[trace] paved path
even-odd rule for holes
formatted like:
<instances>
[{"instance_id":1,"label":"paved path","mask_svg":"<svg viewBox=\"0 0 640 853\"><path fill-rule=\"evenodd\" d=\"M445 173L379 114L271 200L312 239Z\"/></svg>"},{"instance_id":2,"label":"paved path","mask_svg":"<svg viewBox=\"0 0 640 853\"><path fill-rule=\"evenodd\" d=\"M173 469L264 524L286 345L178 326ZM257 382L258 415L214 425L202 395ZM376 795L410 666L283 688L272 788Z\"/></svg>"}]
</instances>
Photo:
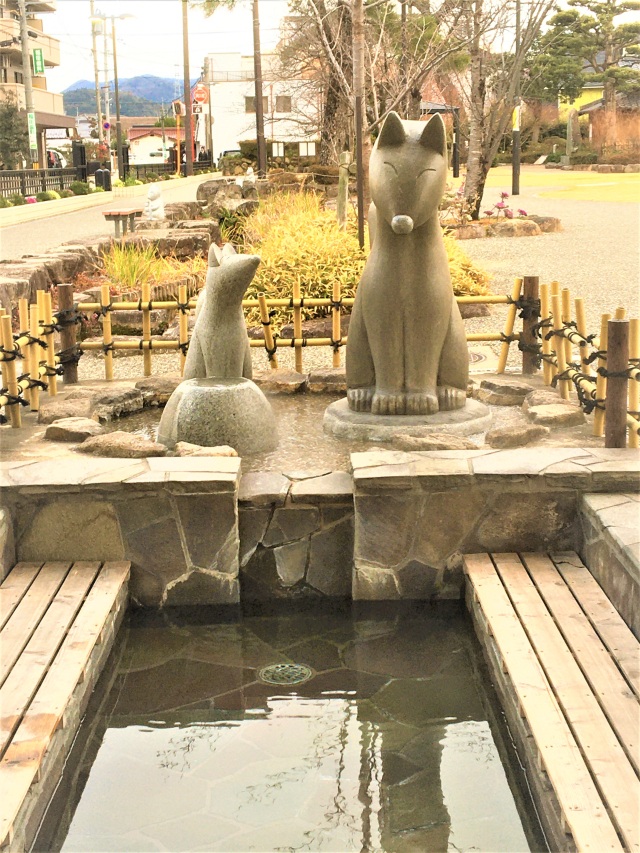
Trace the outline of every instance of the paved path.
<instances>
[{"instance_id":1,"label":"paved path","mask_svg":"<svg viewBox=\"0 0 640 853\"><path fill-rule=\"evenodd\" d=\"M112 194L104 201L96 194L96 205L79 211L55 215L49 215L45 218L14 225L5 225L0 232L0 260L8 260L18 258L26 254L37 254L72 240L82 240L114 235L113 223L105 222L102 211L110 207L144 205L146 192L133 198L113 198ZM212 178L212 174L206 174L193 179L188 179L184 182L178 180L161 184L165 203L195 200L197 187L201 182Z\"/></svg>"}]
</instances>

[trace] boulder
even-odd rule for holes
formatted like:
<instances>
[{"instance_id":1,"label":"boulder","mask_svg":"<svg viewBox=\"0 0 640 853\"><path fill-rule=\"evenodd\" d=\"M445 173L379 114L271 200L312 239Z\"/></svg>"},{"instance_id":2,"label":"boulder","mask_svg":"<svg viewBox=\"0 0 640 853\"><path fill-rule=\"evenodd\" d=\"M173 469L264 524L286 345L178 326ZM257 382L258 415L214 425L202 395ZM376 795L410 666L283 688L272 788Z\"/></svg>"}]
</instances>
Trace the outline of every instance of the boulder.
<instances>
[{"instance_id":1,"label":"boulder","mask_svg":"<svg viewBox=\"0 0 640 853\"><path fill-rule=\"evenodd\" d=\"M222 445L211 447L202 446L181 441L176 443L174 451L175 456L182 457L186 456L209 457L235 457L239 455L236 450L228 445Z\"/></svg>"},{"instance_id":2,"label":"boulder","mask_svg":"<svg viewBox=\"0 0 640 853\"><path fill-rule=\"evenodd\" d=\"M43 424L50 424L58 420L70 418L94 418L93 413L92 394L91 396L74 399L68 399L44 398L41 403L41 407L38 413L38 423Z\"/></svg>"},{"instance_id":3,"label":"boulder","mask_svg":"<svg viewBox=\"0 0 640 853\"><path fill-rule=\"evenodd\" d=\"M582 424L585 420L585 416L581 408L565 403L548 404L529 407L527 414L532 423L552 427L568 427Z\"/></svg>"},{"instance_id":4,"label":"boulder","mask_svg":"<svg viewBox=\"0 0 640 853\"><path fill-rule=\"evenodd\" d=\"M142 312L135 310L125 310L121 311L110 312L111 326L113 335L138 335L142 334L142 323L143 317ZM160 333L166 328L166 312L162 310L151 310L149 314L151 325L151 332Z\"/></svg>"},{"instance_id":5,"label":"boulder","mask_svg":"<svg viewBox=\"0 0 640 853\"><path fill-rule=\"evenodd\" d=\"M405 435L399 433L392 436L390 440L395 448L406 451L426 451L449 450L477 450L479 446L466 437L447 433L433 433L422 437Z\"/></svg>"},{"instance_id":6,"label":"boulder","mask_svg":"<svg viewBox=\"0 0 640 853\"><path fill-rule=\"evenodd\" d=\"M503 375L482 380L479 388L473 389L473 397L487 404L506 406L520 406L532 391L532 386L525 381Z\"/></svg>"},{"instance_id":7,"label":"boulder","mask_svg":"<svg viewBox=\"0 0 640 853\"><path fill-rule=\"evenodd\" d=\"M532 425L503 427L490 430L485 437L485 441L489 446L500 449L518 447L526 445L541 438L550 432L549 428L544 426L531 424Z\"/></svg>"},{"instance_id":8,"label":"boulder","mask_svg":"<svg viewBox=\"0 0 640 853\"><path fill-rule=\"evenodd\" d=\"M526 413L529 408L542 405L559 404L571 406L571 403L562 399L557 391L549 387L537 389L528 394L522 404L522 411Z\"/></svg>"},{"instance_id":9,"label":"boulder","mask_svg":"<svg viewBox=\"0 0 640 853\"><path fill-rule=\"evenodd\" d=\"M218 243L222 242L220 227L217 221L213 219L200 218L192 220L180 220L171 224L171 229L179 231L207 231L209 235L210 241Z\"/></svg>"},{"instance_id":10,"label":"boulder","mask_svg":"<svg viewBox=\"0 0 640 853\"><path fill-rule=\"evenodd\" d=\"M182 380L179 376L164 376L148 377L135 383L135 388L142 394L143 406L154 406L165 405Z\"/></svg>"},{"instance_id":11,"label":"boulder","mask_svg":"<svg viewBox=\"0 0 640 853\"><path fill-rule=\"evenodd\" d=\"M179 220L193 219L201 213L201 206L199 202L184 201L165 204L165 219L174 221Z\"/></svg>"},{"instance_id":12,"label":"boulder","mask_svg":"<svg viewBox=\"0 0 640 853\"><path fill-rule=\"evenodd\" d=\"M538 236L542 233L540 227L533 221L529 219L505 219L491 223L487 228L487 236L508 237Z\"/></svg>"},{"instance_id":13,"label":"boulder","mask_svg":"<svg viewBox=\"0 0 640 853\"><path fill-rule=\"evenodd\" d=\"M556 233L563 230L561 222L559 218L548 216L540 216L528 214L528 219L535 222L543 233Z\"/></svg>"},{"instance_id":14,"label":"boulder","mask_svg":"<svg viewBox=\"0 0 640 853\"><path fill-rule=\"evenodd\" d=\"M346 375L344 366L334 368L326 368L313 371L309 374L307 385L307 390L312 393L346 393L347 388L346 383Z\"/></svg>"},{"instance_id":15,"label":"boulder","mask_svg":"<svg viewBox=\"0 0 640 853\"><path fill-rule=\"evenodd\" d=\"M123 238L125 243L144 249L151 247L162 257L172 255L179 258L192 257L196 255L206 256L210 243L208 230L181 231L177 229L160 229L155 231L144 231L129 233Z\"/></svg>"},{"instance_id":16,"label":"boulder","mask_svg":"<svg viewBox=\"0 0 640 853\"><path fill-rule=\"evenodd\" d=\"M123 431L115 431L86 439L77 449L82 452L99 456L129 458L140 458L164 456L168 450L165 446L135 434Z\"/></svg>"},{"instance_id":17,"label":"boulder","mask_svg":"<svg viewBox=\"0 0 640 853\"><path fill-rule=\"evenodd\" d=\"M197 188L196 195L197 201L207 205L220 194L226 194L228 188L235 186L235 183L229 185L226 181L220 180L208 180L199 184ZM240 198L242 194L240 188L238 188L239 193L234 196ZM229 194L231 198L235 190L231 190Z\"/></svg>"},{"instance_id":18,"label":"boulder","mask_svg":"<svg viewBox=\"0 0 640 853\"><path fill-rule=\"evenodd\" d=\"M102 420L107 420L140 411L144 405L142 392L136 388L116 388L95 391L92 401L93 415Z\"/></svg>"},{"instance_id":19,"label":"boulder","mask_svg":"<svg viewBox=\"0 0 640 853\"><path fill-rule=\"evenodd\" d=\"M103 433L105 429L98 422L90 418L82 417L68 417L54 421L47 427L44 437L47 440L73 442L82 442L86 439Z\"/></svg>"},{"instance_id":20,"label":"boulder","mask_svg":"<svg viewBox=\"0 0 640 853\"><path fill-rule=\"evenodd\" d=\"M280 368L273 370L271 369L260 372L253 376L253 380L265 393L296 393L304 390L309 375L299 373L293 370Z\"/></svg>"}]
</instances>

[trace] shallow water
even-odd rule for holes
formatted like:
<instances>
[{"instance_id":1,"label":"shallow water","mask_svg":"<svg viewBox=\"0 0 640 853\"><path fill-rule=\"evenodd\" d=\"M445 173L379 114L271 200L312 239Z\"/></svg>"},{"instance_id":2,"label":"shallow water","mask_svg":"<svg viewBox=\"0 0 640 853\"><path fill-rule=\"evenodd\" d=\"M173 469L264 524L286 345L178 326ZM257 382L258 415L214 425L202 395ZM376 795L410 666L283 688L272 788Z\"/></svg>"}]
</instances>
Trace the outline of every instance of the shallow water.
<instances>
[{"instance_id":1,"label":"shallow water","mask_svg":"<svg viewBox=\"0 0 640 853\"><path fill-rule=\"evenodd\" d=\"M278 616L243 616L212 624L197 624L172 616L134 614L84 723L35 850L96 851L399 851L517 851L544 848L520 785L517 763L490 688L484 680L479 651L467 619L459 614L445 618L422 606L357 614L346 606L321 613L308 612ZM275 687L259 680L262 667L285 662L306 664L313 676L302 684Z\"/></svg>"}]
</instances>

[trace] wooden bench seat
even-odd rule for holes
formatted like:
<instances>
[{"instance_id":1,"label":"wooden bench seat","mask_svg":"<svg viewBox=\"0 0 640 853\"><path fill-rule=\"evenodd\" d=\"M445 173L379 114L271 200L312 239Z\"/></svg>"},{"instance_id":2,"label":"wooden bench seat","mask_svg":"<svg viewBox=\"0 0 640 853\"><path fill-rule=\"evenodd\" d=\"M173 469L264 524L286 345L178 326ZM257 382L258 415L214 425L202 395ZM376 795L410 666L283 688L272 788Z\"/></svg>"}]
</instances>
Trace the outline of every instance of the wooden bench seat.
<instances>
[{"instance_id":1,"label":"wooden bench seat","mask_svg":"<svg viewBox=\"0 0 640 853\"><path fill-rule=\"evenodd\" d=\"M556 554L480 554L464 556L468 606L521 757L552 849L598 851L640 849L640 677L640 645L575 552Z\"/></svg>"},{"instance_id":2,"label":"wooden bench seat","mask_svg":"<svg viewBox=\"0 0 640 853\"><path fill-rule=\"evenodd\" d=\"M52 562L44 564L21 563L14 568L0 587L0 850L29 850L40 820L57 782L93 687L104 666L126 608L129 570L129 562L83 562L69 563Z\"/></svg>"},{"instance_id":3,"label":"wooden bench seat","mask_svg":"<svg viewBox=\"0 0 640 853\"><path fill-rule=\"evenodd\" d=\"M103 215L107 221L113 221L115 226L115 235L118 239L122 235L126 234L129 229L132 233L135 228L135 219L142 215L144 208L140 207L130 207L124 208L110 209L103 211Z\"/></svg>"}]
</instances>

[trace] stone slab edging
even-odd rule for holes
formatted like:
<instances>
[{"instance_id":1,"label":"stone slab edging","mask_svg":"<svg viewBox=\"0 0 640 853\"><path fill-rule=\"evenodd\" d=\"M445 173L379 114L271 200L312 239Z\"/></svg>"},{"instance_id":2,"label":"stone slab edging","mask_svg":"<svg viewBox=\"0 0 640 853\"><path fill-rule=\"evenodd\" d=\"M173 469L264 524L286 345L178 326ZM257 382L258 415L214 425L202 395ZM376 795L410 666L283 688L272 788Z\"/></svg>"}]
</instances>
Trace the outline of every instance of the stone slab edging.
<instances>
[{"instance_id":1,"label":"stone slab edging","mask_svg":"<svg viewBox=\"0 0 640 853\"><path fill-rule=\"evenodd\" d=\"M613 494L584 494L581 505L582 545L580 556L636 637L640 640L640 495L631 493Z\"/></svg>"}]
</instances>

